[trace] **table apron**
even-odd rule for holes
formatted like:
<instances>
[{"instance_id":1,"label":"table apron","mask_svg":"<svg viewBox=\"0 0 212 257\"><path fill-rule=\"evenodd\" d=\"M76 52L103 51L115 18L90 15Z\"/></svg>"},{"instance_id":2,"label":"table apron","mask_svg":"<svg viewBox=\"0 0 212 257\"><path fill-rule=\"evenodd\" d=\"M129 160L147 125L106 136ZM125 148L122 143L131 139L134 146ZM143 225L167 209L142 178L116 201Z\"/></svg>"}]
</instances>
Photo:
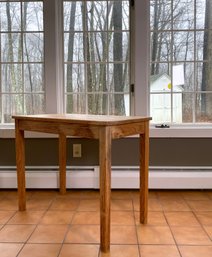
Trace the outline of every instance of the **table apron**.
<instances>
[{"instance_id":1,"label":"table apron","mask_svg":"<svg viewBox=\"0 0 212 257\"><path fill-rule=\"evenodd\" d=\"M37 132L57 134L63 134L67 136L72 136L88 138L95 139L99 139L99 129L102 127L110 127L111 133L111 138L113 139L120 138L132 135L140 134L144 134L145 132L145 122L142 122L130 124L112 125L113 126L101 125L102 126L94 125L76 124L46 121L44 122L40 121L28 120L18 120L19 126L19 130L33 131Z\"/></svg>"},{"instance_id":2,"label":"table apron","mask_svg":"<svg viewBox=\"0 0 212 257\"><path fill-rule=\"evenodd\" d=\"M145 122L140 123L140 122L138 123L128 124L124 124L116 126L111 126L111 131L112 139L121 138L133 135L140 134L144 134L145 132Z\"/></svg>"},{"instance_id":3,"label":"table apron","mask_svg":"<svg viewBox=\"0 0 212 257\"><path fill-rule=\"evenodd\" d=\"M98 139L99 137L98 127L96 126L92 126L80 124L63 123L59 122L60 123L45 121L46 122L38 121L33 121L31 120L27 121L19 120L19 129L22 130L38 132L46 133L59 134L63 134L67 136L74 136L87 138Z\"/></svg>"}]
</instances>

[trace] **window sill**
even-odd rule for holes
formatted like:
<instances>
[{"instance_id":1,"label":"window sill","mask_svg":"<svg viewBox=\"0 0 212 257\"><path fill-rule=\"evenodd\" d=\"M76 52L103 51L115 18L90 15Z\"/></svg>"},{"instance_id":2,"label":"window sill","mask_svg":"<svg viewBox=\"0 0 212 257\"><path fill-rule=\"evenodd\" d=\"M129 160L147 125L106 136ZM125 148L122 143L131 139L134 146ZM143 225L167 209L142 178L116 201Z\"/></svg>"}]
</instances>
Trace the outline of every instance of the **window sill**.
<instances>
[{"instance_id":1,"label":"window sill","mask_svg":"<svg viewBox=\"0 0 212 257\"><path fill-rule=\"evenodd\" d=\"M212 124L206 124L202 125L198 124L199 125L174 125L169 127L171 128L155 128L155 126L154 125L150 125L150 138L212 138ZM0 127L0 138L15 138L15 132L14 125L6 125ZM26 131L25 133L25 137L28 138L56 138L59 136L55 134L42 133ZM138 137L136 136L132 136L129 138L134 137Z\"/></svg>"},{"instance_id":2,"label":"window sill","mask_svg":"<svg viewBox=\"0 0 212 257\"><path fill-rule=\"evenodd\" d=\"M194 124L190 124L186 125L173 125L168 128L155 128L155 126L154 125L150 125L150 137L153 138L212 138L212 124L200 124L192 125Z\"/></svg>"}]
</instances>

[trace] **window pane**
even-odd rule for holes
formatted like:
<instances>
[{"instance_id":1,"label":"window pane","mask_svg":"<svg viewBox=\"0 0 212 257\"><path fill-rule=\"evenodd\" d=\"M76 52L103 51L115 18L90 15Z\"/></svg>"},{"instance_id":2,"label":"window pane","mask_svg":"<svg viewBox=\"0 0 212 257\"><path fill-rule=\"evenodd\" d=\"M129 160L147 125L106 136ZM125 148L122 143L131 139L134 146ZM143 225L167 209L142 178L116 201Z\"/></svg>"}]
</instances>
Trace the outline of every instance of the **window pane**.
<instances>
[{"instance_id":1,"label":"window pane","mask_svg":"<svg viewBox=\"0 0 212 257\"><path fill-rule=\"evenodd\" d=\"M182 92L177 93L173 94L173 104L172 108L173 112L173 123L182 123L182 100L183 96Z\"/></svg>"},{"instance_id":2,"label":"window pane","mask_svg":"<svg viewBox=\"0 0 212 257\"><path fill-rule=\"evenodd\" d=\"M66 95L66 112L69 113L77 113L81 114L86 113L86 95L84 94L69 94L71 95Z\"/></svg>"},{"instance_id":3,"label":"window pane","mask_svg":"<svg viewBox=\"0 0 212 257\"><path fill-rule=\"evenodd\" d=\"M197 91L205 91L206 89L206 85L205 81L206 83L205 79L203 82L203 65L204 67L203 63L199 63L201 62L197 63L196 72L197 70L196 74L196 78L195 79L197 84L195 85L197 85L196 88Z\"/></svg>"},{"instance_id":4,"label":"window pane","mask_svg":"<svg viewBox=\"0 0 212 257\"><path fill-rule=\"evenodd\" d=\"M208 6L206 7L206 3L207 1L209 6L210 4L211 0L196 0L196 28L199 29L204 29L205 27L205 20L206 8L211 8Z\"/></svg>"},{"instance_id":5,"label":"window pane","mask_svg":"<svg viewBox=\"0 0 212 257\"><path fill-rule=\"evenodd\" d=\"M43 84L44 78L43 79L44 74L44 68L43 64L37 64L29 63L24 65L24 78L25 92L43 92L44 94L44 82Z\"/></svg>"},{"instance_id":6,"label":"window pane","mask_svg":"<svg viewBox=\"0 0 212 257\"><path fill-rule=\"evenodd\" d=\"M193 29L194 27L194 1L196 0L173 0L173 29L181 29L179 30L186 29Z\"/></svg>"},{"instance_id":7,"label":"window pane","mask_svg":"<svg viewBox=\"0 0 212 257\"><path fill-rule=\"evenodd\" d=\"M87 18L87 25L88 31L98 31L107 30L107 1L93 1L89 2L88 0L86 8Z\"/></svg>"},{"instance_id":8,"label":"window pane","mask_svg":"<svg viewBox=\"0 0 212 257\"><path fill-rule=\"evenodd\" d=\"M26 31L43 31L43 4L40 2L24 2L23 5L23 10L24 14L23 17L25 17L25 21L23 18L23 30Z\"/></svg>"},{"instance_id":9,"label":"window pane","mask_svg":"<svg viewBox=\"0 0 212 257\"><path fill-rule=\"evenodd\" d=\"M24 98L25 98L25 114L41 114L45 112L45 95L43 94L26 94Z\"/></svg>"},{"instance_id":10,"label":"window pane","mask_svg":"<svg viewBox=\"0 0 212 257\"><path fill-rule=\"evenodd\" d=\"M129 30L129 23L130 25L129 18L130 9L129 5L129 1L123 1L119 0L121 1L108 1L108 29L111 30Z\"/></svg>"},{"instance_id":11,"label":"window pane","mask_svg":"<svg viewBox=\"0 0 212 257\"><path fill-rule=\"evenodd\" d=\"M172 69L172 82L171 87L173 91L173 92L177 92L182 93L185 89L185 64L183 63L175 63L177 64L173 64Z\"/></svg>"},{"instance_id":12,"label":"window pane","mask_svg":"<svg viewBox=\"0 0 212 257\"><path fill-rule=\"evenodd\" d=\"M105 62L107 57L107 33L101 32L103 33L88 33L88 39L87 37L88 43L87 41L88 48L88 52L89 56L87 56L88 60L88 61L95 62Z\"/></svg>"},{"instance_id":13,"label":"window pane","mask_svg":"<svg viewBox=\"0 0 212 257\"><path fill-rule=\"evenodd\" d=\"M194 67L195 69L194 63L184 63L184 70L185 78L184 91L193 91L195 90L194 71Z\"/></svg>"},{"instance_id":14,"label":"window pane","mask_svg":"<svg viewBox=\"0 0 212 257\"><path fill-rule=\"evenodd\" d=\"M108 90L111 92L122 92L129 93L129 64L127 63L123 63L119 64L110 64L109 69L109 85Z\"/></svg>"},{"instance_id":15,"label":"window pane","mask_svg":"<svg viewBox=\"0 0 212 257\"><path fill-rule=\"evenodd\" d=\"M87 87L87 91L90 92L107 92L108 90L107 84L106 67L107 67L105 63L95 63L91 64L88 64L87 67L87 80L88 82Z\"/></svg>"},{"instance_id":16,"label":"window pane","mask_svg":"<svg viewBox=\"0 0 212 257\"><path fill-rule=\"evenodd\" d=\"M204 42L203 40L204 44L203 46L204 48L202 49L203 53L203 60L210 60L211 58L211 53L212 37L212 30L208 30L210 31L205 31L204 36L204 40L203 38Z\"/></svg>"},{"instance_id":17,"label":"window pane","mask_svg":"<svg viewBox=\"0 0 212 257\"><path fill-rule=\"evenodd\" d=\"M27 62L42 62L43 60L43 52L44 54L43 47L43 33L26 33L28 34L24 34L24 61Z\"/></svg>"},{"instance_id":18,"label":"window pane","mask_svg":"<svg viewBox=\"0 0 212 257\"><path fill-rule=\"evenodd\" d=\"M194 33L192 32L176 32L174 33L173 42L173 60L176 61L189 61L194 60Z\"/></svg>"},{"instance_id":19,"label":"window pane","mask_svg":"<svg viewBox=\"0 0 212 257\"><path fill-rule=\"evenodd\" d=\"M196 118L197 122L212 122L212 93L203 93L201 94L197 94L196 97Z\"/></svg>"},{"instance_id":20,"label":"window pane","mask_svg":"<svg viewBox=\"0 0 212 257\"><path fill-rule=\"evenodd\" d=\"M160 0L162 1L154 0L150 0L150 26L151 30L170 30L171 28L171 23L170 23L172 15L171 8L171 0Z\"/></svg>"},{"instance_id":21,"label":"window pane","mask_svg":"<svg viewBox=\"0 0 212 257\"><path fill-rule=\"evenodd\" d=\"M23 95L19 94L5 94L2 96L3 102L3 118L5 123L9 123L14 122L11 116L11 114L17 115L24 114L24 112Z\"/></svg>"},{"instance_id":22,"label":"window pane","mask_svg":"<svg viewBox=\"0 0 212 257\"><path fill-rule=\"evenodd\" d=\"M65 65L65 91L68 92L72 92L76 93L85 91L85 65L83 64L68 64L70 65Z\"/></svg>"},{"instance_id":23,"label":"window pane","mask_svg":"<svg viewBox=\"0 0 212 257\"><path fill-rule=\"evenodd\" d=\"M23 92L23 88L22 73L22 66L21 64L17 64L11 63L13 64L2 64L1 67L1 71L2 79L1 77L2 85L2 92L7 92L7 93L11 92L12 93Z\"/></svg>"},{"instance_id":24,"label":"window pane","mask_svg":"<svg viewBox=\"0 0 212 257\"><path fill-rule=\"evenodd\" d=\"M1 3L0 1L0 13L1 27L1 31L9 31L7 32L14 31L20 31L21 29L21 3L15 2L9 2L9 1L6 3Z\"/></svg>"},{"instance_id":25,"label":"window pane","mask_svg":"<svg viewBox=\"0 0 212 257\"><path fill-rule=\"evenodd\" d=\"M83 29L83 16L82 9L84 5L85 4L81 1L72 1L68 2L64 1L63 5L64 15L64 31L82 31Z\"/></svg>"},{"instance_id":26,"label":"window pane","mask_svg":"<svg viewBox=\"0 0 212 257\"><path fill-rule=\"evenodd\" d=\"M171 73L172 65L171 63L151 63L151 69L150 84L152 84L152 83L157 77L158 76L159 76L165 73L168 75L172 74Z\"/></svg>"},{"instance_id":27,"label":"window pane","mask_svg":"<svg viewBox=\"0 0 212 257\"><path fill-rule=\"evenodd\" d=\"M109 61L128 61L129 59L129 33L121 32L123 33L112 33L110 42L109 43Z\"/></svg>"},{"instance_id":28,"label":"window pane","mask_svg":"<svg viewBox=\"0 0 212 257\"><path fill-rule=\"evenodd\" d=\"M94 114L105 115L109 112L107 110L108 108L108 95L100 93L96 93L98 94L89 94L88 97L88 114Z\"/></svg>"},{"instance_id":29,"label":"window pane","mask_svg":"<svg viewBox=\"0 0 212 257\"><path fill-rule=\"evenodd\" d=\"M84 44L83 34L81 33L65 33L64 36L64 60L67 62L80 62L84 61L84 50L83 46L85 43Z\"/></svg>"},{"instance_id":30,"label":"window pane","mask_svg":"<svg viewBox=\"0 0 212 257\"><path fill-rule=\"evenodd\" d=\"M171 55L172 51L171 46L171 33L169 32L165 32L161 33L153 32L155 33L151 33L151 61L166 61L166 62L171 60Z\"/></svg>"},{"instance_id":31,"label":"window pane","mask_svg":"<svg viewBox=\"0 0 212 257\"><path fill-rule=\"evenodd\" d=\"M21 34L19 33L2 33L1 36L1 61L4 62L21 62L22 60L22 51L21 38Z\"/></svg>"},{"instance_id":32,"label":"window pane","mask_svg":"<svg viewBox=\"0 0 212 257\"><path fill-rule=\"evenodd\" d=\"M110 94L110 114L113 115L129 115L130 106L129 105L129 94L119 94L115 93L117 94Z\"/></svg>"},{"instance_id":33,"label":"window pane","mask_svg":"<svg viewBox=\"0 0 212 257\"><path fill-rule=\"evenodd\" d=\"M204 55L204 37L207 36L207 32L196 32L196 58L199 62L199 60L204 60L202 59L206 57L203 57Z\"/></svg>"},{"instance_id":34,"label":"window pane","mask_svg":"<svg viewBox=\"0 0 212 257\"><path fill-rule=\"evenodd\" d=\"M194 105L195 95L192 93L183 93L182 99L183 105L182 104L183 112L183 122L186 123L190 123L194 122L194 109L195 111Z\"/></svg>"}]
</instances>

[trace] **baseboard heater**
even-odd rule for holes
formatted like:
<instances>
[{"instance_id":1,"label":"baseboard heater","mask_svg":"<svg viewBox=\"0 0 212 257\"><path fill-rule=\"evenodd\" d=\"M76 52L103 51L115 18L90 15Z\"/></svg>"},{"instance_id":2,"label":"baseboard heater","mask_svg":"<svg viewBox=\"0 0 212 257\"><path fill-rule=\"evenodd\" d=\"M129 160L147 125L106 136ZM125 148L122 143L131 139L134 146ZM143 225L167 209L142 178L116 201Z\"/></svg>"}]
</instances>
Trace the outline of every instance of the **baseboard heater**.
<instances>
[{"instance_id":1,"label":"baseboard heater","mask_svg":"<svg viewBox=\"0 0 212 257\"><path fill-rule=\"evenodd\" d=\"M186 167L169 167L165 166L163 167L149 166L149 188L152 189L212 189L212 167ZM26 168L26 188L58 188L59 184L58 167L54 166L31 166ZM81 166L73 167L67 166L67 188L99 188L99 166ZM112 169L112 178L111 187L113 188L134 189L139 188L139 166L114 166ZM0 188L17 188L16 170L15 166L6 167L2 166L0 169Z\"/></svg>"}]
</instances>

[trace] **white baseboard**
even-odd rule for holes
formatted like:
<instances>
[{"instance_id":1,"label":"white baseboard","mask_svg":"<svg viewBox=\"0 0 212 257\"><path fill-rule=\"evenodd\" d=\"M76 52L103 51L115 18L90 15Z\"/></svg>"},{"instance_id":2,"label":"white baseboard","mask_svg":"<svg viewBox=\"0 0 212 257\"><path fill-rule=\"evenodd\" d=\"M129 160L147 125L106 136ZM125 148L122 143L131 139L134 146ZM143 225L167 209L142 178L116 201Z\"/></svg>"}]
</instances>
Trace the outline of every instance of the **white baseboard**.
<instances>
[{"instance_id":1,"label":"white baseboard","mask_svg":"<svg viewBox=\"0 0 212 257\"><path fill-rule=\"evenodd\" d=\"M212 167L149 167L149 188L152 189L212 189ZM139 167L114 167L112 173L112 188L139 188Z\"/></svg>"},{"instance_id":2,"label":"white baseboard","mask_svg":"<svg viewBox=\"0 0 212 257\"><path fill-rule=\"evenodd\" d=\"M149 188L152 189L212 189L212 167L150 167L149 172ZM26 188L58 188L59 184L58 167L26 167ZM91 167L67 167L67 188L99 188L99 166L93 166ZM139 188L139 167L112 167L112 177L111 188ZM17 184L16 167L0 167L0 188L17 188Z\"/></svg>"}]
</instances>

